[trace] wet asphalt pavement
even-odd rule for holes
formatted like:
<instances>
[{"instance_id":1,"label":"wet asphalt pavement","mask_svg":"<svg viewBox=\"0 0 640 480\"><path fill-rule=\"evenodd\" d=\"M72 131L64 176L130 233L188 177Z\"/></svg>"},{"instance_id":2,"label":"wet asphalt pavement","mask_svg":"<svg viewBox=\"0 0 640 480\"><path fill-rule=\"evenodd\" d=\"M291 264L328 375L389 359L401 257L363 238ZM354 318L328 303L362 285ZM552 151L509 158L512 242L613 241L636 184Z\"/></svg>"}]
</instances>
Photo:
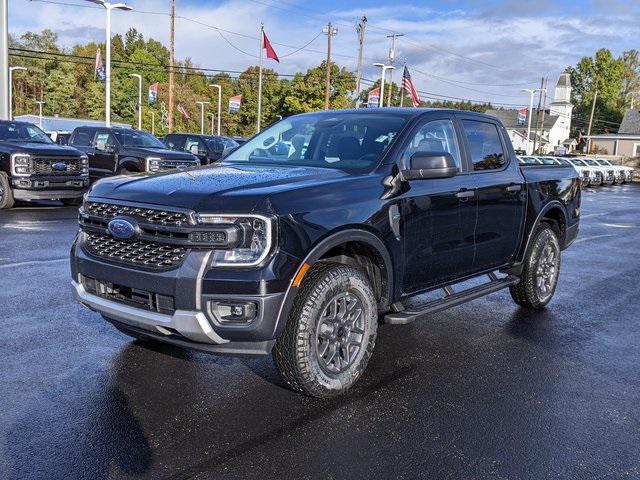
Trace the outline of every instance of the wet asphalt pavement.
<instances>
[{"instance_id":1,"label":"wet asphalt pavement","mask_svg":"<svg viewBox=\"0 0 640 480\"><path fill-rule=\"evenodd\" d=\"M348 396L328 401L306 398L284 388L270 358L254 359L218 357L166 347L149 348L130 339L72 300L67 255L76 230L76 211L71 208L26 205L0 214L0 353L0 479L218 478L223 479L271 478L582 479L640 479L640 313L640 185L589 189L584 195L581 229L577 242L563 254L560 283L555 298L544 313L519 309L505 291L433 316L430 320L407 326L382 326L372 360L358 387Z\"/></svg>"}]
</instances>

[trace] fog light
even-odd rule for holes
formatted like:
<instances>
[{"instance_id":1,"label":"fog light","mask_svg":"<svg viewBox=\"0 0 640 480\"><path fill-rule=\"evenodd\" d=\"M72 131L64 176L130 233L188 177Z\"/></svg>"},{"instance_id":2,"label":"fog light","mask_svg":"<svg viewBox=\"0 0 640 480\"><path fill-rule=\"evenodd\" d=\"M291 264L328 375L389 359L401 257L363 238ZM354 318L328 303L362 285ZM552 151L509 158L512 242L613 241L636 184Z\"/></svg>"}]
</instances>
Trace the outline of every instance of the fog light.
<instances>
[{"instance_id":1,"label":"fog light","mask_svg":"<svg viewBox=\"0 0 640 480\"><path fill-rule=\"evenodd\" d=\"M208 301L208 309L210 313L217 322L221 324L249 324L256 318L258 311L258 305L254 302L236 302L214 301Z\"/></svg>"}]
</instances>

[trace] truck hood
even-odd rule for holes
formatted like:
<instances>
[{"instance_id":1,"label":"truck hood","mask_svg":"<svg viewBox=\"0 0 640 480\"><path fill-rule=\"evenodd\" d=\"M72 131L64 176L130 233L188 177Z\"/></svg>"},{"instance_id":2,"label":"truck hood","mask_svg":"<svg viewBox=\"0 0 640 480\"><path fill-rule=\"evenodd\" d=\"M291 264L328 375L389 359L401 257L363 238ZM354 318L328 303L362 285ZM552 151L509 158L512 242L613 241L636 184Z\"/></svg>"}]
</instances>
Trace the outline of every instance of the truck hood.
<instances>
[{"instance_id":1,"label":"truck hood","mask_svg":"<svg viewBox=\"0 0 640 480\"><path fill-rule=\"evenodd\" d=\"M196 157L190 153L179 151L162 148L125 147L123 146L123 151L119 153L122 154L132 155L138 157L156 157L164 159L175 159L196 160Z\"/></svg>"},{"instance_id":2,"label":"truck hood","mask_svg":"<svg viewBox=\"0 0 640 480\"><path fill-rule=\"evenodd\" d=\"M340 170L311 167L262 166L245 166L229 164L219 164L177 172L113 177L96 182L91 190L90 197L185 208L197 211L222 211L237 204L244 209L250 210L258 203L268 197L284 191L318 185L322 183L337 181L349 176Z\"/></svg>"},{"instance_id":3,"label":"truck hood","mask_svg":"<svg viewBox=\"0 0 640 480\"><path fill-rule=\"evenodd\" d=\"M15 153L25 153L36 156L63 156L76 157L81 155L81 152L72 147L55 144L50 144L27 142L2 142L0 145L0 150L6 153L12 154Z\"/></svg>"}]
</instances>

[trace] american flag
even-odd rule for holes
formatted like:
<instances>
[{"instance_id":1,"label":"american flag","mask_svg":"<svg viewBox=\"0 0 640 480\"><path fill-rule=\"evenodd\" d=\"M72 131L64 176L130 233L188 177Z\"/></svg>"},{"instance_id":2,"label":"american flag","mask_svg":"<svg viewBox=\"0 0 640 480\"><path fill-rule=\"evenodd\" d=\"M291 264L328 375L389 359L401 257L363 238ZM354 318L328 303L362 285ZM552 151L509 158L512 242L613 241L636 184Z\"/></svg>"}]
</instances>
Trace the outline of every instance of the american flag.
<instances>
[{"instance_id":1,"label":"american flag","mask_svg":"<svg viewBox=\"0 0 640 480\"><path fill-rule=\"evenodd\" d=\"M413 107L416 107L420 105L420 99L417 91L412 81L411 76L406 65L404 67L402 82L402 90L409 94L410 94L412 102Z\"/></svg>"}]
</instances>

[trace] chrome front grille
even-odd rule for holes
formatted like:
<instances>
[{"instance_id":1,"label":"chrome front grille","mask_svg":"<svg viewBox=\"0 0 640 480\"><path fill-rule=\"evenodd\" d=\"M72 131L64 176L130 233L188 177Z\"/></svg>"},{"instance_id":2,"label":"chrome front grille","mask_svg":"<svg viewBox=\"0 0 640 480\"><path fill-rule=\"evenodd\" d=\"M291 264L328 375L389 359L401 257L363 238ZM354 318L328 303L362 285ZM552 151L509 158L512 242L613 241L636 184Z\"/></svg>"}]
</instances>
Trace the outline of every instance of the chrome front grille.
<instances>
[{"instance_id":1,"label":"chrome front grille","mask_svg":"<svg viewBox=\"0 0 640 480\"><path fill-rule=\"evenodd\" d=\"M188 214L181 212L169 211L157 209L150 209L139 207L118 205L105 203L91 202L87 202L84 206L84 211L89 214L101 217L107 220L117 216L127 216L135 218L139 222L159 225L164 226L174 226L178 227L190 224Z\"/></svg>"},{"instance_id":2,"label":"chrome front grille","mask_svg":"<svg viewBox=\"0 0 640 480\"><path fill-rule=\"evenodd\" d=\"M167 245L146 241L128 241L118 240L107 234L87 233L84 244L84 249L91 255L112 261L138 267L159 270L175 268L181 264L188 253L188 249L172 245Z\"/></svg>"},{"instance_id":3,"label":"chrome front grille","mask_svg":"<svg viewBox=\"0 0 640 480\"><path fill-rule=\"evenodd\" d=\"M80 175L82 171L81 161L80 158L39 158L37 157L32 159L31 168L31 173L35 175L46 175L50 176L65 175ZM54 165L58 167L60 168L54 168Z\"/></svg>"}]
</instances>

